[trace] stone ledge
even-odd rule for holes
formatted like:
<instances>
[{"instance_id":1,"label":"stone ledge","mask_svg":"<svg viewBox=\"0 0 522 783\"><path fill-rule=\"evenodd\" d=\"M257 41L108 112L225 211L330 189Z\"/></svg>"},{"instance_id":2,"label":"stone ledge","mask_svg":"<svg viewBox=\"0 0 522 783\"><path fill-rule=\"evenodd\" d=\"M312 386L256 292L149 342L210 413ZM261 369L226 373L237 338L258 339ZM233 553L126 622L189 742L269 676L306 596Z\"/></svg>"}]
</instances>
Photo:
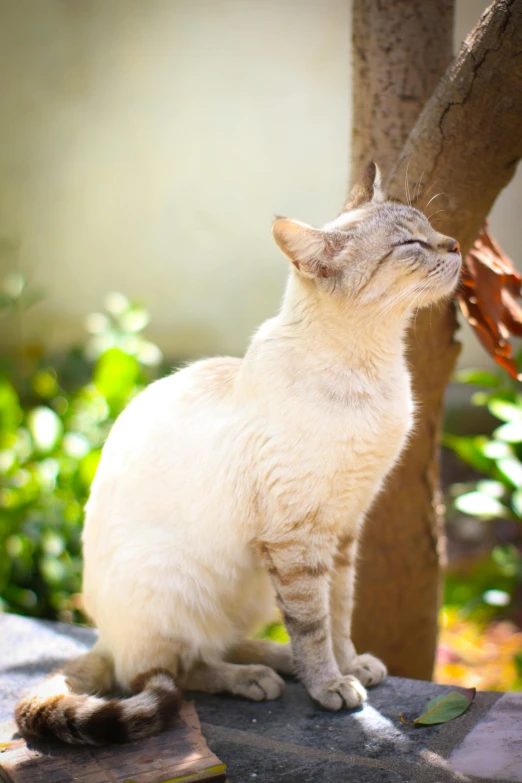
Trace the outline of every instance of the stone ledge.
<instances>
[{"instance_id":1,"label":"stone ledge","mask_svg":"<svg viewBox=\"0 0 522 783\"><path fill-rule=\"evenodd\" d=\"M369 703L359 712L328 713L316 707L299 683L289 680L283 698L274 702L255 703L224 696L219 697L202 694L187 694L187 698L194 698L204 734L211 749L227 766L230 783L307 783L321 781L351 783L377 781L383 783L444 783L451 781L522 783L522 694L479 693L468 711L461 717L447 724L413 729L402 725L398 717L401 712L408 719L420 714L429 699L451 688L437 684L390 677L380 686L370 691ZM95 639L95 632L90 629L0 614L0 722L11 719L14 704L23 691L66 660L85 651Z\"/></svg>"}]
</instances>

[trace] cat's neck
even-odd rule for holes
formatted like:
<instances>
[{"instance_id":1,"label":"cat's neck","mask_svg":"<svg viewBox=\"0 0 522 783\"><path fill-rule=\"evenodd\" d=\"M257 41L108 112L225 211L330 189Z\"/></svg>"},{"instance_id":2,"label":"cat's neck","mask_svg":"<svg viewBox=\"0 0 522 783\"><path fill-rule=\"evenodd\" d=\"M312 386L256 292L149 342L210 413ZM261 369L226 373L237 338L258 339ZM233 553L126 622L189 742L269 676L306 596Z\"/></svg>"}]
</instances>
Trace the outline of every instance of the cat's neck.
<instances>
[{"instance_id":1,"label":"cat's neck","mask_svg":"<svg viewBox=\"0 0 522 783\"><path fill-rule=\"evenodd\" d=\"M249 396L259 397L261 388L271 395L290 390L294 396L298 389L317 401L318 396L344 402L351 396L390 396L392 387L404 389L408 373L404 357L404 333L408 319L397 313L384 314L375 305L347 307L339 300L325 292L319 292L312 281L305 280L292 274L288 283L282 307L278 316L264 323L254 337L241 365L236 386Z\"/></svg>"},{"instance_id":2,"label":"cat's neck","mask_svg":"<svg viewBox=\"0 0 522 783\"><path fill-rule=\"evenodd\" d=\"M322 355L330 361L347 366L354 370L360 367L370 372L395 362L403 355L405 330L410 318L401 311L387 311L377 303L350 303L318 288L314 282L291 273L287 286L281 310L274 322L274 330L282 336L293 337L306 343L310 352L317 356Z\"/></svg>"}]
</instances>

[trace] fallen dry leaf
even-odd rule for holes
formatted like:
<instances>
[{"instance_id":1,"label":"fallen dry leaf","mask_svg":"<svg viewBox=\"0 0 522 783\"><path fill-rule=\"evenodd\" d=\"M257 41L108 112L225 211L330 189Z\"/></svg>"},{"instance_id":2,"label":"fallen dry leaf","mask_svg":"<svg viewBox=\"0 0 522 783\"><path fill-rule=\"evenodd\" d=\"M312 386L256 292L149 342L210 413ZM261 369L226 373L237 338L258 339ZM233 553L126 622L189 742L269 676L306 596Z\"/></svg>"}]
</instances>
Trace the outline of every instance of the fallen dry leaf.
<instances>
[{"instance_id":1,"label":"fallen dry leaf","mask_svg":"<svg viewBox=\"0 0 522 783\"><path fill-rule=\"evenodd\" d=\"M521 297L522 278L511 261L483 227L474 245L464 260L458 299L461 311L474 330L483 346L499 365L506 369L513 378L522 380L522 374L519 374L513 356L510 341L511 336L522 337L522 308L516 299Z\"/></svg>"}]
</instances>

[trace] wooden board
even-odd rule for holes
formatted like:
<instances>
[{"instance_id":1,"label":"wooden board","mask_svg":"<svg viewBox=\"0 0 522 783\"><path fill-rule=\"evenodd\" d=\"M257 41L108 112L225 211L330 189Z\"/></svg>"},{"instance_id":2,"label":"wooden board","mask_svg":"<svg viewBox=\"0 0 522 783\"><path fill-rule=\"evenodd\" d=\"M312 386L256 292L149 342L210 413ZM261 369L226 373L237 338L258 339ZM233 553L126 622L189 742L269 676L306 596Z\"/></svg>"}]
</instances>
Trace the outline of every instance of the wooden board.
<instances>
[{"instance_id":1,"label":"wooden board","mask_svg":"<svg viewBox=\"0 0 522 783\"><path fill-rule=\"evenodd\" d=\"M13 724L0 734L0 778L8 783L198 783L205 781L216 783L226 780L226 767L209 749L201 733L199 720L193 703L184 702L178 720L172 729L147 739L125 744L100 747L74 746L57 743L27 742L22 738L13 738Z\"/></svg>"}]
</instances>

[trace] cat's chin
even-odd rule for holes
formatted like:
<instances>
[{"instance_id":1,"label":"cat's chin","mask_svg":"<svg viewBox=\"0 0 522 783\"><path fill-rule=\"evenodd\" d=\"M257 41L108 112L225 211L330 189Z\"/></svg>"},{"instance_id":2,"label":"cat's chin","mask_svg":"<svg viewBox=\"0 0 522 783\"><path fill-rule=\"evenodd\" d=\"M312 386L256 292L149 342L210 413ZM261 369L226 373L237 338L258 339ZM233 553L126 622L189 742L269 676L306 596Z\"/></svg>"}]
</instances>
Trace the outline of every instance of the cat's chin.
<instances>
[{"instance_id":1,"label":"cat's chin","mask_svg":"<svg viewBox=\"0 0 522 783\"><path fill-rule=\"evenodd\" d=\"M459 254L449 254L455 256L452 264L448 266L447 270L443 277L436 280L436 284L429 290L428 295L423 299L422 308L452 297L457 289L460 280L461 262Z\"/></svg>"},{"instance_id":2,"label":"cat's chin","mask_svg":"<svg viewBox=\"0 0 522 783\"><path fill-rule=\"evenodd\" d=\"M441 284L439 291L434 293L438 294L437 298L442 299L451 297L455 292L457 290L460 278L461 264L460 266L460 262L453 271L451 275L448 276L448 279Z\"/></svg>"}]
</instances>

